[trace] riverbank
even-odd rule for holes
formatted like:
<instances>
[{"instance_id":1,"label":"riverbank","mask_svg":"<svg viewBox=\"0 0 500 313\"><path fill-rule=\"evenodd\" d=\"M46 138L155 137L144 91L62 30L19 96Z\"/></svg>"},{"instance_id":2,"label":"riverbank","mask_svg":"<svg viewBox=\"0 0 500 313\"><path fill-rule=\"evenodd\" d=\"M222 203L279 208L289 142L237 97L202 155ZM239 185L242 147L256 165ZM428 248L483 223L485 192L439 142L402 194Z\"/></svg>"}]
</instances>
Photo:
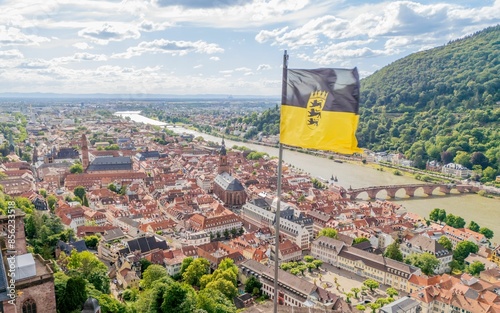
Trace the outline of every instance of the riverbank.
<instances>
[{"instance_id":1,"label":"riverbank","mask_svg":"<svg viewBox=\"0 0 500 313\"><path fill-rule=\"evenodd\" d=\"M389 170L380 171L368 165L364 165L361 161L355 162L349 162L345 159L341 164L323 156L315 155L284 149L283 154L284 162L292 165L313 177L325 177L336 176L339 180L336 184L345 188L360 188L374 186L412 184L419 184L423 182L417 180L411 175L396 176ZM415 213L423 217L428 217L430 212L435 208L445 209L449 213L463 217L468 223L472 220L481 226L492 229L496 234L491 242L500 242L500 209L499 200L483 197L476 194L468 194L438 195L428 196L418 191L414 198L405 197L404 193L396 194L396 199L389 200L404 206L410 212ZM224 136L227 148L234 145L245 146L252 150L266 153L271 157L276 157L280 154L278 148L271 146L265 146L255 143L236 141L231 140ZM222 138L204 134L192 129L186 129L178 125L169 129L179 134L188 133L196 137L201 136L205 140L220 143ZM381 193L382 201L385 194Z\"/></svg>"}]
</instances>

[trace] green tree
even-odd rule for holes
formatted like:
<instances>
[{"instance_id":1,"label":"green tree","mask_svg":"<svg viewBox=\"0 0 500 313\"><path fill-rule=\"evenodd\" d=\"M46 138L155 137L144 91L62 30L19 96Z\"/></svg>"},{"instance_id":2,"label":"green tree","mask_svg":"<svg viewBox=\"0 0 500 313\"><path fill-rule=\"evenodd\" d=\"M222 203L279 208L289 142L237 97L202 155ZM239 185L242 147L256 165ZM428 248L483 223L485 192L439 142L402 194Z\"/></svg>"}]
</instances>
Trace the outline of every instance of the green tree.
<instances>
[{"instance_id":1,"label":"green tree","mask_svg":"<svg viewBox=\"0 0 500 313\"><path fill-rule=\"evenodd\" d=\"M481 227L479 231L479 233L483 234L487 239L492 239L494 235L494 232L488 228L486 227Z\"/></svg>"},{"instance_id":2,"label":"green tree","mask_svg":"<svg viewBox=\"0 0 500 313\"><path fill-rule=\"evenodd\" d=\"M336 239L338 238L338 234L337 230L336 230L332 228L324 228L318 233L317 238L318 238L322 236L326 236L327 237Z\"/></svg>"},{"instance_id":3,"label":"green tree","mask_svg":"<svg viewBox=\"0 0 500 313\"><path fill-rule=\"evenodd\" d=\"M127 311L126 306L111 296L107 294L101 294L98 298L99 304L101 308L102 313L126 313Z\"/></svg>"},{"instance_id":4,"label":"green tree","mask_svg":"<svg viewBox=\"0 0 500 313\"><path fill-rule=\"evenodd\" d=\"M487 166L483 171L483 177L487 179L488 181L492 181L495 180L497 174L500 170L496 170L490 166ZM500 163L500 157L497 162L499 165ZM500 166L500 165L498 166L499 168Z\"/></svg>"},{"instance_id":5,"label":"green tree","mask_svg":"<svg viewBox=\"0 0 500 313\"><path fill-rule=\"evenodd\" d=\"M292 268L290 271L291 274L293 275L297 275L301 272L300 269L296 268Z\"/></svg>"},{"instance_id":6,"label":"green tree","mask_svg":"<svg viewBox=\"0 0 500 313\"><path fill-rule=\"evenodd\" d=\"M86 195L85 194L82 200L82 205L86 207L89 207L89 204L88 199Z\"/></svg>"},{"instance_id":7,"label":"green tree","mask_svg":"<svg viewBox=\"0 0 500 313\"><path fill-rule=\"evenodd\" d=\"M219 270L224 271L230 271L235 275L237 276L238 274L238 267L235 265L233 260L229 258L225 258L219 263L218 268ZM236 285L236 280L235 283Z\"/></svg>"},{"instance_id":8,"label":"green tree","mask_svg":"<svg viewBox=\"0 0 500 313\"><path fill-rule=\"evenodd\" d=\"M440 222L445 221L446 217L446 211L442 209L436 208L429 213L429 219L435 222Z\"/></svg>"},{"instance_id":9,"label":"green tree","mask_svg":"<svg viewBox=\"0 0 500 313\"><path fill-rule=\"evenodd\" d=\"M443 235L438 239L438 243L440 244L446 249L450 251L452 251L453 247L453 245L450 239Z\"/></svg>"},{"instance_id":10,"label":"green tree","mask_svg":"<svg viewBox=\"0 0 500 313\"><path fill-rule=\"evenodd\" d=\"M47 198L47 203L51 212L54 212L55 208L55 204L56 204L58 200L56 196L51 194Z\"/></svg>"},{"instance_id":11,"label":"green tree","mask_svg":"<svg viewBox=\"0 0 500 313\"><path fill-rule=\"evenodd\" d=\"M358 304L357 306L356 304L356 309L362 312L366 310L366 306L362 305L363 304Z\"/></svg>"},{"instance_id":12,"label":"green tree","mask_svg":"<svg viewBox=\"0 0 500 313\"><path fill-rule=\"evenodd\" d=\"M464 227L466 223L464 219L462 217L453 215L454 214L448 214L446 217L445 223L449 226L451 227L458 228L462 228Z\"/></svg>"},{"instance_id":13,"label":"green tree","mask_svg":"<svg viewBox=\"0 0 500 313\"><path fill-rule=\"evenodd\" d=\"M64 305L65 300L65 294L67 283L70 277L65 274L61 271L54 273L54 284L56 303L56 308L58 308L62 309Z\"/></svg>"},{"instance_id":14,"label":"green tree","mask_svg":"<svg viewBox=\"0 0 500 313\"><path fill-rule=\"evenodd\" d=\"M458 151L454 159L454 162L462 165L468 168L471 168L472 166L471 162L470 161L471 157L470 154L465 151Z\"/></svg>"},{"instance_id":15,"label":"green tree","mask_svg":"<svg viewBox=\"0 0 500 313\"><path fill-rule=\"evenodd\" d=\"M471 274L472 275L478 276L480 272L485 270L485 264L479 261L474 261L474 262L470 264L467 268L467 272Z\"/></svg>"},{"instance_id":16,"label":"green tree","mask_svg":"<svg viewBox=\"0 0 500 313\"><path fill-rule=\"evenodd\" d=\"M45 198L47 198L47 191L44 189L39 189L39 191L38 191L40 195L41 195Z\"/></svg>"},{"instance_id":17,"label":"green tree","mask_svg":"<svg viewBox=\"0 0 500 313\"><path fill-rule=\"evenodd\" d=\"M441 222L445 221L446 217L446 211L444 209L440 209L438 215L438 221Z\"/></svg>"},{"instance_id":18,"label":"green tree","mask_svg":"<svg viewBox=\"0 0 500 313\"><path fill-rule=\"evenodd\" d=\"M88 277L92 272L99 271L107 272L107 266L103 263L92 253L87 251L78 252L74 249L68 259L68 268L76 271L84 277Z\"/></svg>"},{"instance_id":19,"label":"green tree","mask_svg":"<svg viewBox=\"0 0 500 313\"><path fill-rule=\"evenodd\" d=\"M139 262L141 265L141 277L145 271L146 271L149 266L153 264L154 263L151 263L148 259L142 258L139 261Z\"/></svg>"},{"instance_id":20,"label":"green tree","mask_svg":"<svg viewBox=\"0 0 500 313\"><path fill-rule=\"evenodd\" d=\"M262 284L255 276L251 275L247 280L245 283L245 292L249 293L253 293L254 288L258 288L260 295L260 289L261 291Z\"/></svg>"},{"instance_id":21,"label":"green tree","mask_svg":"<svg viewBox=\"0 0 500 313\"><path fill-rule=\"evenodd\" d=\"M394 242L387 246L386 250L385 251L384 256L394 260L402 262L403 260L403 256L400 250L400 249L399 245L397 241L394 241Z\"/></svg>"},{"instance_id":22,"label":"green tree","mask_svg":"<svg viewBox=\"0 0 500 313\"><path fill-rule=\"evenodd\" d=\"M361 290L360 288L354 287L352 289L351 287L351 292L353 293L355 298L357 299L358 297L358 295Z\"/></svg>"},{"instance_id":23,"label":"green tree","mask_svg":"<svg viewBox=\"0 0 500 313\"><path fill-rule=\"evenodd\" d=\"M237 295L238 291L233 282L222 278L219 278L207 284L205 289L212 290L217 290L224 294L228 299L232 299Z\"/></svg>"},{"instance_id":24,"label":"green tree","mask_svg":"<svg viewBox=\"0 0 500 313\"><path fill-rule=\"evenodd\" d=\"M100 240L100 237L96 235L91 235L89 236L85 236L84 239L85 243L87 247L92 249L96 249L98 244Z\"/></svg>"},{"instance_id":25,"label":"green tree","mask_svg":"<svg viewBox=\"0 0 500 313\"><path fill-rule=\"evenodd\" d=\"M457 261L461 263L467 258L470 253L477 253L477 252L479 248L477 245L472 242L468 241L460 241L456 246L454 251L453 252L453 258Z\"/></svg>"},{"instance_id":26,"label":"green tree","mask_svg":"<svg viewBox=\"0 0 500 313\"><path fill-rule=\"evenodd\" d=\"M62 303L62 307L60 308L61 312L72 312L73 310L80 309L82 305L87 299L86 284L85 280L80 277L72 277L67 280L65 289L64 296Z\"/></svg>"},{"instance_id":27,"label":"green tree","mask_svg":"<svg viewBox=\"0 0 500 313\"><path fill-rule=\"evenodd\" d=\"M372 293L373 291L373 289L375 289L379 288L379 283L376 281L372 279L368 279L363 282L363 285L369 288Z\"/></svg>"},{"instance_id":28,"label":"green tree","mask_svg":"<svg viewBox=\"0 0 500 313\"><path fill-rule=\"evenodd\" d=\"M304 256L303 260L304 258L304 262L305 261L309 263L313 261L314 259L314 257L309 255L305 255L307 256Z\"/></svg>"},{"instance_id":29,"label":"green tree","mask_svg":"<svg viewBox=\"0 0 500 313\"><path fill-rule=\"evenodd\" d=\"M187 257L185 258L184 258L181 265L180 274L182 275L194 259L193 257Z\"/></svg>"},{"instance_id":30,"label":"green tree","mask_svg":"<svg viewBox=\"0 0 500 313\"><path fill-rule=\"evenodd\" d=\"M197 299L197 308L205 311L208 313L236 313L237 310L231 299L230 301L223 293L218 290L211 290L205 289L198 292Z\"/></svg>"},{"instance_id":31,"label":"green tree","mask_svg":"<svg viewBox=\"0 0 500 313\"><path fill-rule=\"evenodd\" d=\"M313 264L315 263L310 262L312 263L306 263L305 265L307 269L308 269L311 274L312 270L316 269L316 265Z\"/></svg>"},{"instance_id":32,"label":"green tree","mask_svg":"<svg viewBox=\"0 0 500 313\"><path fill-rule=\"evenodd\" d=\"M193 260L182 275L184 282L190 285L200 287L200 280L202 276L208 274L210 268L210 264L207 259L202 258L198 258Z\"/></svg>"},{"instance_id":33,"label":"green tree","mask_svg":"<svg viewBox=\"0 0 500 313\"><path fill-rule=\"evenodd\" d=\"M79 186L75 188L73 192L76 197L77 197L83 201L84 195L85 197L86 192L85 188L83 186Z\"/></svg>"},{"instance_id":34,"label":"green tree","mask_svg":"<svg viewBox=\"0 0 500 313\"><path fill-rule=\"evenodd\" d=\"M313 260L312 262L315 266L317 269L321 267L323 265L323 261L319 260Z\"/></svg>"},{"instance_id":35,"label":"green tree","mask_svg":"<svg viewBox=\"0 0 500 313\"><path fill-rule=\"evenodd\" d=\"M386 292L388 296L393 297L398 295L400 293L394 288L390 287L386 289Z\"/></svg>"},{"instance_id":36,"label":"green tree","mask_svg":"<svg viewBox=\"0 0 500 313\"><path fill-rule=\"evenodd\" d=\"M295 267L293 266L292 266L290 262L285 262L281 264L280 267L282 270L287 271Z\"/></svg>"},{"instance_id":37,"label":"green tree","mask_svg":"<svg viewBox=\"0 0 500 313\"><path fill-rule=\"evenodd\" d=\"M481 152L473 152L470 158L470 163L473 165L477 165L481 166L482 169L486 168L489 164L489 161L487 157Z\"/></svg>"},{"instance_id":38,"label":"green tree","mask_svg":"<svg viewBox=\"0 0 500 313\"><path fill-rule=\"evenodd\" d=\"M163 295L163 303L161 304L161 308L162 312L166 313L170 312L185 313L191 313L195 310L196 306L196 294L193 288L186 284L182 284L178 282L174 282L168 285Z\"/></svg>"},{"instance_id":39,"label":"green tree","mask_svg":"<svg viewBox=\"0 0 500 313\"><path fill-rule=\"evenodd\" d=\"M479 232L480 228L480 226L474 221L470 221L470 222L467 228L468 228L473 231L478 232Z\"/></svg>"},{"instance_id":40,"label":"green tree","mask_svg":"<svg viewBox=\"0 0 500 313\"><path fill-rule=\"evenodd\" d=\"M466 223L464 219L462 217L458 216L457 215L454 226L456 228L464 228Z\"/></svg>"},{"instance_id":41,"label":"green tree","mask_svg":"<svg viewBox=\"0 0 500 313\"><path fill-rule=\"evenodd\" d=\"M108 184L108 189L112 191L113 192L114 192L118 193L118 189L117 189L115 184L111 183Z\"/></svg>"},{"instance_id":42,"label":"green tree","mask_svg":"<svg viewBox=\"0 0 500 313\"><path fill-rule=\"evenodd\" d=\"M139 297L139 290L136 288L133 288L129 289L125 289L122 294L122 296L123 300L128 301L135 302Z\"/></svg>"},{"instance_id":43,"label":"green tree","mask_svg":"<svg viewBox=\"0 0 500 313\"><path fill-rule=\"evenodd\" d=\"M346 302L349 303L351 303L350 297L351 299L354 295L354 294L350 292L345 294L346 298Z\"/></svg>"},{"instance_id":44,"label":"green tree","mask_svg":"<svg viewBox=\"0 0 500 313\"><path fill-rule=\"evenodd\" d=\"M140 283L142 288L147 289L151 288L154 282L164 278L168 277L168 275L167 271L163 266L154 264L149 266L148 266L146 270L144 272Z\"/></svg>"},{"instance_id":45,"label":"green tree","mask_svg":"<svg viewBox=\"0 0 500 313\"><path fill-rule=\"evenodd\" d=\"M103 293L108 294L110 291L110 279L108 275L107 271L101 270L97 270L92 272L87 276L85 277L88 281L91 284L99 291Z\"/></svg>"},{"instance_id":46,"label":"green tree","mask_svg":"<svg viewBox=\"0 0 500 313\"><path fill-rule=\"evenodd\" d=\"M376 309L377 310L381 308L381 304L379 303L372 303L368 304L368 305L372 311L372 313L376 313Z\"/></svg>"},{"instance_id":47,"label":"green tree","mask_svg":"<svg viewBox=\"0 0 500 313\"><path fill-rule=\"evenodd\" d=\"M438 267L440 263L436 256L428 252L422 253L412 253L405 259L405 263L410 264L417 267L421 269L423 273L429 276L434 274L434 270Z\"/></svg>"},{"instance_id":48,"label":"green tree","mask_svg":"<svg viewBox=\"0 0 500 313\"><path fill-rule=\"evenodd\" d=\"M70 167L70 173L72 174L76 174L83 173L83 168L82 164L78 163L76 163Z\"/></svg>"}]
</instances>

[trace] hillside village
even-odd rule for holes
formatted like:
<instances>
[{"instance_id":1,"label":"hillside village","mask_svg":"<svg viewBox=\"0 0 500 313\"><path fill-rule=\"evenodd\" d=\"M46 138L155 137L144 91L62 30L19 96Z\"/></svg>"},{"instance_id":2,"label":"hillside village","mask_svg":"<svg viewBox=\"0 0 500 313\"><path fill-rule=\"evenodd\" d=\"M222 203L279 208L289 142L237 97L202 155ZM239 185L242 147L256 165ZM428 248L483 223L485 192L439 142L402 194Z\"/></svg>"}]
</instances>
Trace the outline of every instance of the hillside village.
<instances>
[{"instance_id":1,"label":"hillside village","mask_svg":"<svg viewBox=\"0 0 500 313\"><path fill-rule=\"evenodd\" d=\"M59 242L55 253L91 250L109 266L109 273L117 292L138 285L141 278L140 259L164 266L170 276L179 275L184 258L206 258L214 271L223 259L230 258L239 266L241 283L252 274L262 282L262 292L270 298L274 297L274 278L271 266L277 261L281 264L302 260L307 254L323 262L322 276L327 277L329 268L359 278L375 280L382 286L395 288L401 295L396 301L381 306L380 312L396 312L400 306L411 312L425 312L461 310L465 312L500 312L500 247L493 246L485 235L467 228L454 228L409 212L398 204L379 200L371 202L345 199L343 188L331 182L319 184L299 169L287 164L283 167L283 175L280 229L280 251L274 251L277 177L278 160L262 154L257 160L250 156L253 151L233 149L225 146L224 139L217 143L207 142L189 135L178 135L152 126L138 124L106 114L102 115L79 109L65 111L42 111L27 117L27 137L0 163L0 185L7 196L28 198L41 213L57 215L66 228L73 230L76 240L72 242ZM296 275L280 271L279 303L285 305L327 308L337 312L357 312L356 301L334 287L332 281L323 284L307 275ZM440 261L431 275L425 275L420 268L382 255L388 247L397 244L405 258L413 253L430 253ZM469 273L451 274L454 248L462 241L470 241L479 248L464 259L466 265L479 261L485 268L475 276ZM86 247L83 237L99 234L100 240L95 250ZM338 234L335 239L318 235L324 228L334 228ZM444 236L451 241L453 249L449 250L437 241ZM75 200L75 195L83 191L83 202ZM5 122L16 122L14 115L10 115ZM242 306L252 304L247 297ZM52 203L45 195L53 195ZM16 148L25 152L16 154Z\"/></svg>"}]
</instances>

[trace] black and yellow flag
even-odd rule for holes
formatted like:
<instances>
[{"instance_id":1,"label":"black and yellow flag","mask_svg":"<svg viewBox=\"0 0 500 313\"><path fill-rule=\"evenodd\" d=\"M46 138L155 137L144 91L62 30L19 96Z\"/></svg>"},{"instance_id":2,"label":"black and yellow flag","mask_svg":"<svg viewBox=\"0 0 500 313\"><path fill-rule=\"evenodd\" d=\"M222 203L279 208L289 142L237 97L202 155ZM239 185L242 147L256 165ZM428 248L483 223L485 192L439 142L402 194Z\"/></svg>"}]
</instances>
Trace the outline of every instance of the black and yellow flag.
<instances>
[{"instance_id":1,"label":"black and yellow flag","mask_svg":"<svg viewBox=\"0 0 500 313\"><path fill-rule=\"evenodd\" d=\"M312 149L332 151L343 154L363 153L361 149L357 147L357 140L355 136L359 118L359 96L360 92L359 81L359 76L356 68L352 69L337 69L326 68L322 69L287 69L286 99L281 108L280 133L280 142L287 145Z\"/></svg>"}]
</instances>

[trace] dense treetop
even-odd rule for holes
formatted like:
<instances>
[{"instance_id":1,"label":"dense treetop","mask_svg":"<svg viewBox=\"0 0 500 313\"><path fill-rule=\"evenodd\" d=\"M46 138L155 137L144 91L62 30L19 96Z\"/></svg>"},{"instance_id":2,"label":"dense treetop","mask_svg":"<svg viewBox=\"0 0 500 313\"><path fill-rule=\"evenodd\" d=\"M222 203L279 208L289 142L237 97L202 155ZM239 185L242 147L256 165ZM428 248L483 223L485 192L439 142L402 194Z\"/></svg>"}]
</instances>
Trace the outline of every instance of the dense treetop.
<instances>
[{"instance_id":1,"label":"dense treetop","mask_svg":"<svg viewBox=\"0 0 500 313\"><path fill-rule=\"evenodd\" d=\"M496 175L500 174L500 78L500 26L491 27L464 38L452 41L443 46L413 54L392 63L361 81L361 100L360 119L357 134L360 147L378 151L401 152L414 161L416 167L424 168L427 160L436 160L443 163L458 163L475 170L474 178L480 179L485 182L494 180ZM271 108L261 114L254 114L241 118L227 121L228 125L232 125L242 131L246 131L244 138L258 139L258 135L273 135L279 132L279 108Z\"/></svg>"},{"instance_id":2,"label":"dense treetop","mask_svg":"<svg viewBox=\"0 0 500 313\"><path fill-rule=\"evenodd\" d=\"M357 135L360 146L376 150L400 151L416 162L417 167L423 167L426 160L434 160L459 163L470 168L477 164L476 171L491 181L500 168L500 131L498 125L500 118L500 108L497 103L500 99L500 48L500 26L488 28L465 38L453 41L444 46L416 53L399 60L381 69L361 82L362 91L361 118Z\"/></svg>"}]
</instances>

